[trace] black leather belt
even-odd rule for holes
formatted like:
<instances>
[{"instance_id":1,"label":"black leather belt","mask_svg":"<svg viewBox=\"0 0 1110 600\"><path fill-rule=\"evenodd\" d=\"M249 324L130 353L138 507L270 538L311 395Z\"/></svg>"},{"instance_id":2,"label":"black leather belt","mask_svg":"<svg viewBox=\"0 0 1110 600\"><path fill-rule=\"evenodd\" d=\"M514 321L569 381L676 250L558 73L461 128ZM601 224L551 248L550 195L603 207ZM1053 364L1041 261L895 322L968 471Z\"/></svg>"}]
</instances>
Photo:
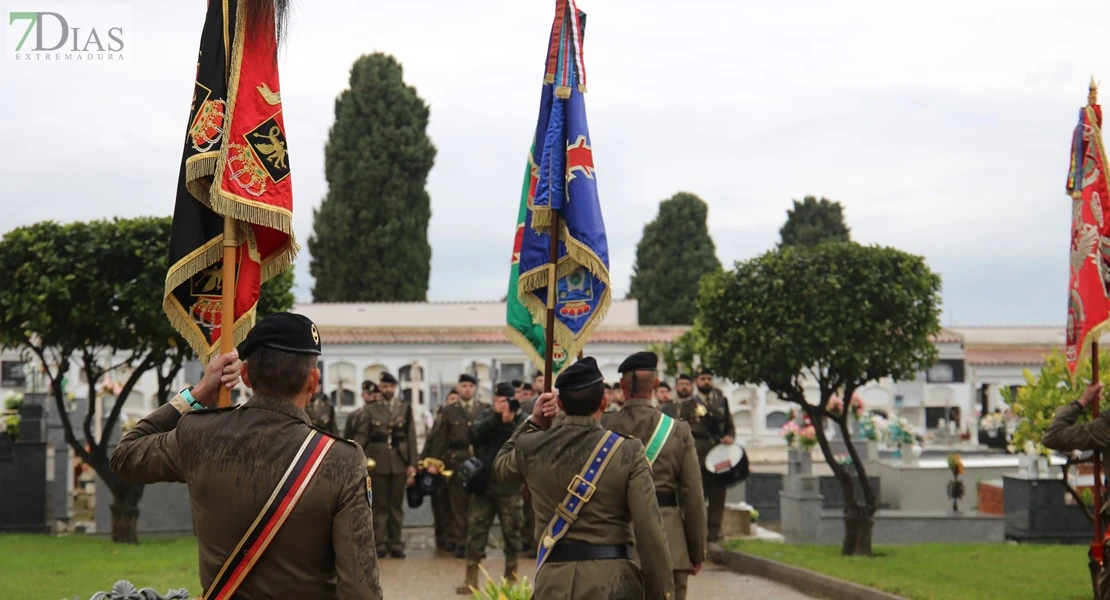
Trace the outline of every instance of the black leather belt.
<instances>
[{"instance_id":1,"label":"black leather belt","mask_svg":"<svg viewBox=\"0 0 1110 600\"><path fill-rule=\"evenodd\" d=\"M387 434L383 436L370 436L368 441L371 443L388 443L390 438Z\"/></svg>"},{"instance_id":2,"label":"black leather belt","mask_svg":"<svg viewBox=\"0 0 1110 600\"><path fill-rule=\"evenodd\" d=\"M470 444L466 442L453 442L448 444L448 448L452 450L469 450Z\"/></svg>"},{"instance_id":3,"label":"black leather belt","mask_svg":"<svg viewBox=\"0 0 1110 600\"><path fill-rule=\"evenodd\" d=\"M706 432L691 431L692 437L699 440L710 440L711 436Z\"/></svg>"},{"instance_id":4,"label":"black leather belt","mask_svg":"<svg viewBox=\"0 0 1110 600\"><path fill-rule=\"evenodd\" d=\"M632 554L631 545L596 545L583 542L571 541L559 541L551 551L548 562L567 562L597 560L625 559L630 561Z\"/></svg>"},{"instance_id":5,"label":"black leather belt","mask_svg":"<svg viewBox=\"0 0 1110 600\"><path fill-rule=\"evenodd\" d=\"M657 503L659 507L675 507L679 506L678 496L676 492L656 492Z\"/></svg>"}]
</instances>

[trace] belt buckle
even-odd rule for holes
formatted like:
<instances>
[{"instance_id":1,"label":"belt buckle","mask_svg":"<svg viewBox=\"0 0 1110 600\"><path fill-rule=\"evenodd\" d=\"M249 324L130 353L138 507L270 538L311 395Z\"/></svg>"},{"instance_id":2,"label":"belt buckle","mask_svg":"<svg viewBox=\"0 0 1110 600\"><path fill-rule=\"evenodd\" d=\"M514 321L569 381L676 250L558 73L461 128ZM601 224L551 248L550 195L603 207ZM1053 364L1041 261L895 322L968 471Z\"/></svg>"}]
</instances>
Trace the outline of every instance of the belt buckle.
<instances>
[{"instance_id":1,"label":"belt buckle","mask_svg":"<svg viewBox=\"0 0 1110 600\"><path fill-rule=\"evenodd\" d=\"M567 488L567 492L578 499L583 503L588 503L596 491L596 486L593 484L587 481L579 475L576 474L570 483ZM586 492L582 496L576 491L579 483L584 484L587 486Z\"/></svg>"}]
</instances>

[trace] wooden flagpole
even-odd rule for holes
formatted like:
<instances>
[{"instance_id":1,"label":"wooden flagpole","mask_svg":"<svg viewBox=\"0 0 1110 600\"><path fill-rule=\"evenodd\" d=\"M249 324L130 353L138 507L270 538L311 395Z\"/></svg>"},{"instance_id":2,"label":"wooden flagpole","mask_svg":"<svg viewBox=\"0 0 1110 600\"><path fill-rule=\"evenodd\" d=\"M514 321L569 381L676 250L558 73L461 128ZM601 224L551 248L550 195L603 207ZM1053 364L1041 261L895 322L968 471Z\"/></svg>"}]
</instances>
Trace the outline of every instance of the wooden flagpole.
<instances>
[{"instance_id":1,"label":"wooden flagpole","mask_svg":"<svg viewBox=\"0 0 1110 600\"><path fill-rule=\"evenodd\" d=\"M1101 517L1102 499L1102 476L1101 453L1097 449L1094 453L1094 463L1093 467L1094 485L1093 489L1094 495L1094 516L1093 520L1094 528L1092 543L1092 553L1097 562L1101 565L1103 561L1103 533ZM1099 383L1099 344L1096 338L1092 343L1091 359L1092 373L1091 383L1095 384ZM1093 401L1092 415L1093 419L1098 420L1101 398L1101 394Z\"/></svg>"},{"instance_id":2,"label":"wooden flagpole","mask_svg":"<svg viewBox=\"0 0 1110 600\"><path fill-rule=\"evenodd\" d=\"M220 354L226 354L234 351L234 330L235 316L234 311L236 280L236 255L238 247L237 238L237 221L232 217L224 216L222 295L221 314ZM218 407L228 407L231 403L231 390L221 385L218 398Z\"/></svg>"},{"instance_id":3,"label":"wooden flagpole","mask_svg":"<svg viewBox=\"0 0 1110 600\"><path fill-rule=\"evenodd\" d=\"M549 256L546 312L545 349L545 370L544 393L548 393L552 390L554 378L553 373L553 357L555 326L555 311L556 299L558 247L558 235L560 223L560 215L557 210L551 209L551 224L549 232L550 242L550 252Z\"/></svg>"}]
</instances>

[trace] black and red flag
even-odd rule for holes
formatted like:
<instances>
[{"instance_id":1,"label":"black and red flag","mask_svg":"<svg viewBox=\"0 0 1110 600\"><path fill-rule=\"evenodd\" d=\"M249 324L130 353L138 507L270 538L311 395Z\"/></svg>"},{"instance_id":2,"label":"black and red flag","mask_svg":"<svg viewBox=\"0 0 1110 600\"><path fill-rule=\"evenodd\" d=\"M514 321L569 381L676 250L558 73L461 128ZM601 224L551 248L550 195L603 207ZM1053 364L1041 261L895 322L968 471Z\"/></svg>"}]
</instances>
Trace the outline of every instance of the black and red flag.
<instances>
[{"instance_id":1,"label":"black and red flag","mask_svg":"<svg viewBox=\"0 0 1110 600\"><path fill-rule=\"evenodd\" d=\"M292 192L276 56L287 0L209 0L198 58L197 73L179 179L163 305L171 322L205 362L216 353L223 332L222 313L223 250L225 216L237 223L233 337L237 345L253 325L261 283L289 268L297 250L292 227Z\"/></svg>"}]
</instances>

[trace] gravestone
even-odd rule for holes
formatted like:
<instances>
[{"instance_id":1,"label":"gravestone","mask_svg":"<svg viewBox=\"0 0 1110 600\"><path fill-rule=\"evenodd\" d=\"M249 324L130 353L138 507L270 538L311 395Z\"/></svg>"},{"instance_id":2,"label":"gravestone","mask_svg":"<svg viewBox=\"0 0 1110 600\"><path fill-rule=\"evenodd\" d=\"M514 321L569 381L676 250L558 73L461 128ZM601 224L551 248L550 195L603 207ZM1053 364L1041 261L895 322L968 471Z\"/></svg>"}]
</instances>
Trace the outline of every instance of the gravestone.
<instances>
[{"instance_id":1,"label":"gravestone","mask_svg":"<svg viewBox=\"0 0 1110 600\"><path fill-rule=\"evenodd\" d=\"M783 481L783 489L780 493L781 526L782 532L787 542L794 543L816 539L820 525L822 497L819 491L818 477L812 474L812 466L809 452L790 450L788 454L788 472Z\"/></svg>"},{"instance_id":2,"label":"gravestone","mask_svg":"<svg viewBox=\"0 0 1110 600\"><path fill-rule=\"evenodd\" d=\"M1003 476L1003 501L1006 523L1005 538L1025 542L1062 543L1080 543L1089 542L1091 537L1091 524L1084 515L1084 509L1079 506L1066 504L1065 499L1067 492L1062 480L1043 476L1034 476L1020 473Z\"/></svg>"},{"instance_id":3,"label":"gravestone","mask_svg":"<svg viewBox=\"0 0 1110 600\"><path fill-rule=\"evenodd\" d=\"M0 491L0 532L47 533L50 529L47 514L47 446L45 439L44 411L42 405L25 402L20 409L20 432L18 441L14 441L6 435L0 435Z\"/></svg>"}]
</instances>

